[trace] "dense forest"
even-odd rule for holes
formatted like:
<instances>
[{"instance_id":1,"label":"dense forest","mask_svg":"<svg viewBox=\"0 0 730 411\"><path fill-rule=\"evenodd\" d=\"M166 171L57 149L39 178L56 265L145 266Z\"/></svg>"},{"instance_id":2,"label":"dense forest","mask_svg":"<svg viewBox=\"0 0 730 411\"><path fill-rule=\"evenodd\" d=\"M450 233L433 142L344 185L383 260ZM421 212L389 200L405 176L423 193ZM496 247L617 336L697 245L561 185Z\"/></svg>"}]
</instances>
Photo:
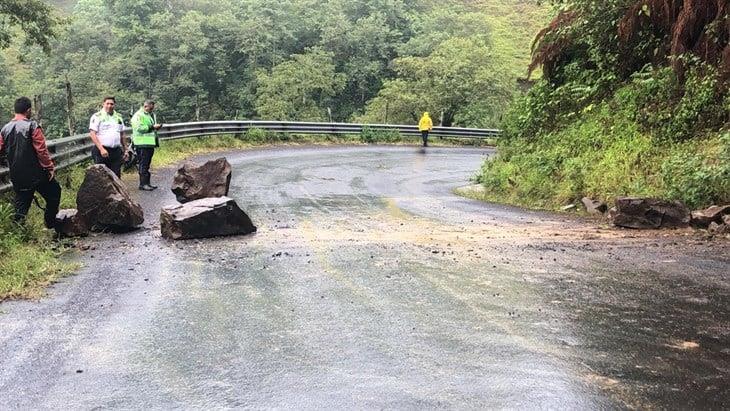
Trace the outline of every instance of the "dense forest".
<instances>
[{"instance_id":1,"label":"dense forest","mask_svg":"<svg viewBox=\"0 0 730 411\"><path fill-rule=\"evenodd\" d=\"M530 42L539 28L548 21L549 9L528 0L435 1L395 0L322 0L80 0L76 2L57 0L55 11L40 25L53 26L55 39L26 42L35 25L11 27L11 37L0 56L0 111L10 114L12 99L19 94L33 97L47 134L54 137L86 131L89 114L98 109L102 96L116 95L119 109L128 114L146 98L157 99L159 115L166 122L218 119L318 120L414 123L422 111L429 111L444 125L496 127L508 103L518 91L518 79L526 76Z\"/></svg>"}]
</instances>

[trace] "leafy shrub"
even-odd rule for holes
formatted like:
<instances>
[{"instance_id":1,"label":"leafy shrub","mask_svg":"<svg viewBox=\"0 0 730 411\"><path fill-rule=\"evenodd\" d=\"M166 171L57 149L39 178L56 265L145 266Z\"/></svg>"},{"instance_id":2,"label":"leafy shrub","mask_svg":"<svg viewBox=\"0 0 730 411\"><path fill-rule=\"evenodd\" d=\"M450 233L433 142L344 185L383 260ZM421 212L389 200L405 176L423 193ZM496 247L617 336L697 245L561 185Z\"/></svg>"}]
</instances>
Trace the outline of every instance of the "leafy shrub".
<instances>
[{"instance_id":1,"label":"leafy shrub","mask_svg":"<svg viewBox=\"0 0 730 411\"><path fill-rule=\"evenodd\" d=\"M498 142L499 154L483 164L477 181L484 185L490 199L540 207L555 208L585 196L608 200L627 195L648 196L682 200L692 207L700 207L716 203L729 203L730 197L730 133L706 133L706 137L677 142L658 137L637 120L636 106L642 104L645 92L650 91L659 95L670 86L671 80L657 78L654 84L631 84L617 91L616 97L606 102L587 106L574 120L551 132L542 132L535 135L503 139Z\"/></svg>"},{"instance_id":2,"label":"leafy shrub","mask_svg":"<svg viewBox=\"0 0 730 411\"><path fill-rule=\"evenodd\" d=\"M13 212L13 207L10 203L0 202L0 251L5 252L10 244L18 241L17 236L17 231L15 223L12 220Z\"/></svg>"},{"instance_id":3,"label":"leafy shrub","mask_svg":"<svg viewBox=\"0 0 730 411\"><path fill-rule=\"evenodd\" d=\"M263 129L257 128L250 128L245 134L245 139L253 143L262 143L271 141L272 137L269 132Z\"/></svg>"},{"instance_id":4,"label":"leafy shrub","mask_svg":"<svg viewBox=\"0 0 730 411\"><path fill-rule=\"evenodd\" d=\"M696 61L687 71L684 85L681 85L675 72L669 67L656 69L648 65L641 71L634 74L631 83L617 92L616 99L622 108L633 113L636 121L646 130L651 132L658 138L667 142L686 140L706 130L717 130L727 118L728 109L724 105L723 97L716 69Z\"/></svg>"},{"instance_id":5,"label":"leafy shrub","mask_svg":"<svg viewBox=\"0 0 730 411\"><path fill-rule=\"evenodd\" d=\"M374 129L370 127L365 126L360 134L360 140L365 143L369 144L374 143L392 143L400 140L400 135L398 131L394 130L380 130Z\"/></svg>"},{"instance_id":6,"label":"leafy shrub","mask_svg":"<svg viewBox=\"0 0 730 411\"><path fill-rule=\"evenodd\" d=\"M677 146L661 165L661 175L668 197L682 200L692 207L700 207L715 203L724 204L730 203L730 139L730 132L726 132L717 138L707 140L691 141Z\"/></svg>"}]
</instances>

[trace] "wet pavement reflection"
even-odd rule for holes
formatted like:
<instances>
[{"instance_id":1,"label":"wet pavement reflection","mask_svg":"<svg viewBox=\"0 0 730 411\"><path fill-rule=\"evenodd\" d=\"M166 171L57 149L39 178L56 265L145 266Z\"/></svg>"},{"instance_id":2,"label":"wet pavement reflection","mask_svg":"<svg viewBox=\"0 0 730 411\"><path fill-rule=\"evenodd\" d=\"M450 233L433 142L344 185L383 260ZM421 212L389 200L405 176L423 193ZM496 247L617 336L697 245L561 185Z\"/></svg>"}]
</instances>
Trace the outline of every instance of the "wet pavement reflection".
<instances>
[{"instance_id":1,"label":"wet pavement reflection","mask_svg":"<svg viewBox=\"0 0 730 411\"><path fill-rule=\"evenodd\" d=\"M0 368L0 408L531 408L725 408L728 402L730 258L726 244L700 244L692 237L627 237L574 218L481 203L455 196L452 189L465 184L491 150L437 148L424 153L409 147L344 147L336 148L260 150L227 155L234 167L231 194L260 228L253 236L171 242L160 239L156 209L175 200L171 193L139 194L147 217L144 230L115 237L100 235L89 240L96 248L76 257L86 265L80 274L54 287L49 298L36 302L14 302L1 305ZM162 170L157 178L171 179L171 170Z\"/></svg>"}]
</instances>

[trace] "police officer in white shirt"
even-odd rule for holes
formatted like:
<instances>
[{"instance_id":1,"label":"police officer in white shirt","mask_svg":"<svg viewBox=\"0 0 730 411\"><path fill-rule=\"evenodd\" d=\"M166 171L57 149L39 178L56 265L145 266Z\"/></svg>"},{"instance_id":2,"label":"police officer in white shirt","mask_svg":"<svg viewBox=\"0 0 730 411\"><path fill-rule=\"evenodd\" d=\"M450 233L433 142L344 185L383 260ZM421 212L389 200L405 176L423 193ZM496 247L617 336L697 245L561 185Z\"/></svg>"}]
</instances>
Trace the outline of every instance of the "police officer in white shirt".
<instances>
[{"instance_id":1,"label":"police officer in white shirt","mask_svg":"<svg viewBox=\"0 0 730 411\"><path fill-rule=\"evenodd\" d=\"M102 109L91 116L89 128L90 132L90 136L95 146L91 151L93 160L95 164L105 164L117 177L121 177L121 167L127 156L127 145L123 131L124 125L122 116L114 110L115 104L115 97L104 97Z\"/></svg>"}]
</instances>

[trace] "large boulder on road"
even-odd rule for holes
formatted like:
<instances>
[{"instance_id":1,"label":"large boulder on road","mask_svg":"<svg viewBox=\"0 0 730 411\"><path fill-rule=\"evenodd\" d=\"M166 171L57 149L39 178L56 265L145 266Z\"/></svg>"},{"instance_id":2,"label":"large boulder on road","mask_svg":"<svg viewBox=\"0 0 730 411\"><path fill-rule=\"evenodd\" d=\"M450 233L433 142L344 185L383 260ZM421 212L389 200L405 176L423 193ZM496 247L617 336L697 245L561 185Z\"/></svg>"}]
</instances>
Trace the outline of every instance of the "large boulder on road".
<instances>
[{"instance_id":1,"label":"large boulder on road","mask_svg":"<svg viewBox=\"0 0 730 411\"><path fill-rule=\"evenodd\" d=\"M648 198L642 198L624 197L616 199L616 206L609 211L609 220L616 226L640 229L674 228L687 226L690 222L690 211L681 201L670 201Z\"/></svg>"},{"instance_id":2,"label":"large boulder on road","mask_svg":"<svg viewBox=\"0 0 730 411\"><path fill-rule=\"evenodd\" d=\"M62 209L56 216L56 224L55 228L56 232L65 237L71 237L86 236L89 232L89 228L85 221L80 216L77 209Z\"/></svg>"},{"instance_id":3,"label":"large boulder on road","mask_svg":"<svg viewBox=\"0 0 730 411\"><path fill-rule=\"evenodd\" d=\"M164 207L161 212L160 219L162 237L175 240L244 234L256 232L256 228L247 214L241 210L233 199L226 197L200 199L183 204Z\"/></svg>"},{"instance_id":4,"label":"large boulder on road","mask_svg":"<svg viewBox=\"0 0 730 411\"><path fill-rule=\"evenodd\" d=\"M210 197L220 197L228 195L231 178L231 166L225 158L217 158L219 159L209 161L201 165L193 162L187 162L175 173L171 191L176 195L177 200L182 203Z\"/></svg>"},{"instance_id":5,"label":"large boulder on road","mask_svg":"<svg viewBox=\"0 0 730 411\"><path fill-rule=\"evenodd\" d=\"M730 205L720 206L715 205L703 210L696 210L691 213L691 222L694 227L706 228L713 222L721 224L725 215L730 215Z\"/></svg>"},{"instance_id":6,"label":"large boulder on road","mask_svg":"<svg viewBox=\"0 0 730 411\"><path fill-rule=\"evenodd\" d=\"M144 220L144 215L141 206L133 200L123 184L112 171L103 165L97 164L87 168L85 178L78 191L76 201L79 215L88 225L93 230L102 230L107 229L124 231L132 229L142 224Z\"/></svg>"}]
</instances>

